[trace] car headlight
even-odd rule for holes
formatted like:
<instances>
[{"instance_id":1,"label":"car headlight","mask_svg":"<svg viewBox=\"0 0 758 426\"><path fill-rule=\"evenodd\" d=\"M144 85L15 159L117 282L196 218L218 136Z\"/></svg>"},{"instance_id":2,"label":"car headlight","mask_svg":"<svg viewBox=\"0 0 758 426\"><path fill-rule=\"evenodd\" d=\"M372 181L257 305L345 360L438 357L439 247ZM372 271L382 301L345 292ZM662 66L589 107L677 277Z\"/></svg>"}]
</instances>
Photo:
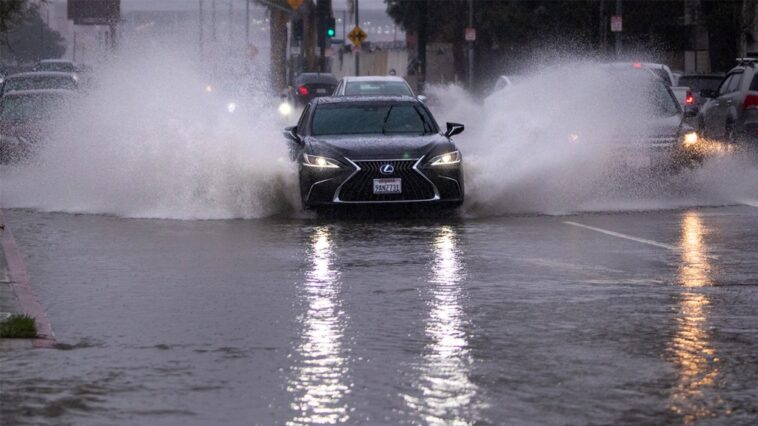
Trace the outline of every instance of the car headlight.
<instances>
[{"instance_id":1,"label":"car headlight","mask_svg":"<svg viewBox=\"0 0 758 426\"><path fill-rule=\"evenodd\" d=\"M430 166L445 166L457 164L461 162L461 156L460 152L456 150L451 152L433 157L430 161Z\"/></svg>"},{"instance_id":2,"label":"car headlight","mask_svg":"<svg viewBox=\"0 0 758 426\"><path fill-rule=\"evenodd\" d=\"M684 136L682 141L683 145L688 146L692 146L698 143L699 139L699 138L698 134L694 131L690 131L692 132L687 132Z\"/></svg>"},{"instance_id":3,"label":"car headlight","mask_svg":"<svg viewBox=\"0 0 758 426\"><path fill-rule=\"evenodd\" d=\"M340 168L340 167L337 161L329 158L315 155L303 154L303 165L305 166L317 168Z\"/></svg>"},{"instance_id":4,"label":"car headlight","mask_svg":"<svg viewBox=\"0 0 758 426\"><path fill-rule=\"evenodd\" d=\"M237 107L236 103L232 102L229 102L227 105L227 110L229 113L233 113L236 111Z\"/></svg>"},{"instance_id":5,"label":"car headlight","mask_svg":"<svg viewBox=\"0 0 758 426\"><path fill-rule=\"evenodd\" d=\"M287 102L284 102L279 105L278 110L281 115L286 116L290 115L291 114L293 109L291 105Z\"/></svg>"}]
</instances>

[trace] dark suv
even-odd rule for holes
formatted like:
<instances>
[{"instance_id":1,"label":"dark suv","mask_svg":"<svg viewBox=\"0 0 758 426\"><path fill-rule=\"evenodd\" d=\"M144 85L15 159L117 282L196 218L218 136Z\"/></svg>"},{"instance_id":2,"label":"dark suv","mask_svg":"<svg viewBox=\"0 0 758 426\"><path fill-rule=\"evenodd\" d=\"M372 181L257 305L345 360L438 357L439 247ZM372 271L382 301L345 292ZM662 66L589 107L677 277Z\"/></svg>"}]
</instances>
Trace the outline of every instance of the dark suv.
<instances>
[{"instance_id":1,"label":"dark suv","mask_svg":"<svg viewBox=\"0 0 758 426\"><path fill-rule=\"evenodd\" d=\"M758 58L740 58L738 65L729 71L716 90L705 89L700 92L701 96L707 99L700 112L698 119L698 128L701 135L705 137L733 142L740 140L755 140L758 135L758 81L756 64Z\"/></svg>"}]
</instances>

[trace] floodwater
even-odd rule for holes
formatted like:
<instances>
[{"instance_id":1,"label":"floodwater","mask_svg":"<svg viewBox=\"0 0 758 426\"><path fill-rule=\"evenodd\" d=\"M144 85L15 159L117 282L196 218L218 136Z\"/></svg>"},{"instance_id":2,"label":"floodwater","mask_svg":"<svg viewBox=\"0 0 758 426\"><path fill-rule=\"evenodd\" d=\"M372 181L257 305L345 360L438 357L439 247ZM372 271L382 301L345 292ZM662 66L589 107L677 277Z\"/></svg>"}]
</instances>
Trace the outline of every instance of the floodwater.
<instances>
[{"instance_id":1,"label":"floodwater","mask_svg":"<svg viewBox=\"0 0 758 426\"><path fill-rule=\"evenodd\" d=\"M160 220L8 210L4 213L24 254L35 289L47 309L59 342L56 349L0 353L0 418L3 424L102 425L386 423L400 424L756 424L758 414L758 207L735 206L662 211L545 216L541 215L396 221L291 219L192 221Z\"/></svg>"}]
</instances>

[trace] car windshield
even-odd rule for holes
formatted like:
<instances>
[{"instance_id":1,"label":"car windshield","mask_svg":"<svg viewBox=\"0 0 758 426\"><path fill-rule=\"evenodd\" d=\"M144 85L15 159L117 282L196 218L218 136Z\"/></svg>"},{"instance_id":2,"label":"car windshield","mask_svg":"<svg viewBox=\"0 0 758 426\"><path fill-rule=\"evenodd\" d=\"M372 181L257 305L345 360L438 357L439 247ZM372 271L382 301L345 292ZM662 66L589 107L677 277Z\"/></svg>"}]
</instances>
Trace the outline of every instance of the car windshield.
<instances>
[{"instance_id":1,"label":"car windshield","mask_svg":"<svg viewBox=\"0 0 758 426\"><path fill-rule=\"evenodd\" d=\"M424 134L433 132L432 124L418 108L409 104L375 105L350 105L331 104L318 106L314 114L312 126L312 135L379 134Z\"/></svg>"},{"instance_id":2,"label":"car windshield","mask_svg":"<svg viewBox=\"0 0 758 426\"><path fill-rule=\"evenodd\" d=\"M685 77L680 78L678 82L679 86L683 86L690 87L694 91L698 92L704 90L717 90L720 84L724 77Z\"/></svg>"},{"instance_id":3,"label":"car windshield","mask_svg":"<svg viewBox=\"0 0 758 426\"><path fill-rule=\"evenodd\" d=\"M663 80L667 85L671 86L672 82L668 73L665 69L657 67L651 67L650 70Z\"/></svg>"},{"instance_id":4,"label":"car windshield","mask_svg":"<svg viewBox=\"0 0 758 426\"><path fill-rule=\"evenodd\" d=\"M345 95L350 96L360 96L364 95L375 96L414 96L405 82L395 81L355 81L353 82L347 82L345 89Z\"/></svg>"},{"instance_id":5,"label":"car windshield","mask_svg":"<svg viewBox=\"0 0 758 426\"><path fill-rule=\"evenodd\" d=\"M59 76L30 76L28 77L24 77L12 78L7 80L3 89L3 92L7 92L17 90L57 89L76 90L76 85L73 79L69 77Z\"/></svg>"},{"instance_id":6,"label":"car windshield","mask_svg":"<svg viewBox=\"0 0 758 426\"><path fill-rule=\"evenodd\" d=\"M5 121L13 121L39 119L49 118L56 110L60 110L65 100L64 96L51 94L46 94L42 95L14 96L4 96L0 101L0 120Z\"/></svg>"}]
</instances>

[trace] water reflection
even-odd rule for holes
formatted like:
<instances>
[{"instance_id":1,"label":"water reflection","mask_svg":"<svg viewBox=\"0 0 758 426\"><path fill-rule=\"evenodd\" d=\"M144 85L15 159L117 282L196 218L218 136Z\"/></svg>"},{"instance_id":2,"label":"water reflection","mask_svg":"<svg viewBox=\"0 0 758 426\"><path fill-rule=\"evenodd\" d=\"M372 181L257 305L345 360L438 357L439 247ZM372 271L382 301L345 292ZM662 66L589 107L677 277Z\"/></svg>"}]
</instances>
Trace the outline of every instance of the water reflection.
<instances>
[{"instance_id":1,"label":"water reflection","mask_svg":"<svg viewBox=\"0 0 758 426\"><path fill-rule=\"evenodd\" d=\"M671 409L683 418L684 423L690 424L699 419L713 415L714 395L710 392L719 373L716 354L710 343L710 334L707 328L710 301L707 295L696 289L712 285L710 260L704 240L706 230L698 213L688 213L683 218L681 231L682 235L680 243L682 261L678 276L679 284L687 289L681 294L678 306L677 331L669 347L673 353L679 376L671 396Z\"/></svg>"},{"instance_id":2,"label":"water reflection","mask_svg":"<svg viewBox=\"0 0 758 426\"><path fill-rule=\"evenodd\" d=\"M426 349L414 395L404 395L406 403L429 424L466 424L474 422L473 415L476 409L474 402L477 388L468 377L471 361L465 327L465 313L462 308L462 282L465 278L465 271L458 245L458 239L455 229L445 225L439 229L433 243L433 259L430 270L431 297L429 303L429 316L426 322L425 331L430 341Z\"/></svg>"},{"instance_id":3,"label":"water reflection","mask_svg":"<svg viewBox=\"0 0 758 426\"><path fill-rule=\"evenodd\" d=\"M295 396L291 406L296 413L288 424L319 423L317 424L346 422L349 418L349 411L344 398L349 391L347 355L342 342L347 318L341 307L340 288L340 272L334 265L333 245L329 229L325 227L318 227L314 229L308 249L307 258L310 266L301 289L305 312L300 319L301 324L300 343L295 350L301 361L295 362L294 373L287 390Z\"/></svg>"}]
</instances>

